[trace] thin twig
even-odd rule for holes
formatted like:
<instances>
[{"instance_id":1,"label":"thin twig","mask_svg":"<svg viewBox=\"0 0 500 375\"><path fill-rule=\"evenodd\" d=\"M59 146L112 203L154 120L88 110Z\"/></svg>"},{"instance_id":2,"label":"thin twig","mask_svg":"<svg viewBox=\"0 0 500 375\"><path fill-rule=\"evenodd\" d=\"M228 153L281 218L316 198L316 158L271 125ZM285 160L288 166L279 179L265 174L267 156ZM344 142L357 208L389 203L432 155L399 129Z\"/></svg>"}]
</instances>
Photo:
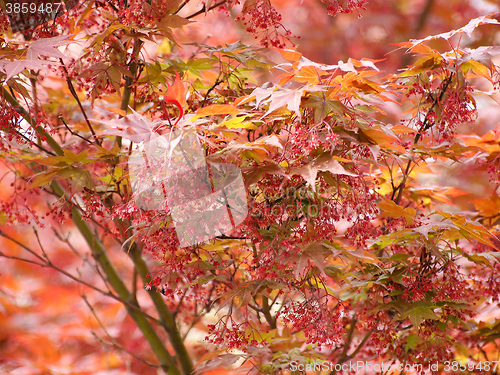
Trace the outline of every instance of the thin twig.
<instances>
[{"instance_id":1,"label":"thin twig","mask_svg":"<svg viewBox=\"0 0 500 375\"><path fill-rule=\"evenodd\" d=\"M4 95L4 98L6 93L8 95L6 98L8 102L12 105L14 110L25 119L29 123L32 128L36 130L32 122L29 121L25 118L29 115L25 109L16 101L15 96L11 87L9 86L10 93L7 92L4 87L0 85L0 93ZM30 139L19 131L15 130L16 134L26 140L28 144L33 145L42 151L52 156L56 155L54 153L46 149L42 146Z\"/></svg>"},{"instance_id":2,"label":"thin twig","mask_svg":"<svg viewBox=\"0 0 500 375\"><path fill-rule=\"evenodd\" d=\"M140 313L150 320L161 326L161 322L136 306L122 299L118 296L108 291L106 291L77 277L54 264L50 259L45 259L34 251L14 238L8 235L4 232L0 230L0 236L1 236L13 242L37 258L44 263L38 263L32 260L25 258L13 256L0 252L0 256L9 259L18 260L37 265L44 268L48 267L52 268L67 277L78 283L86 286L102 294L102 295L110 297L132 309Z\"/></svg>"},{"instance_id":3,"label":"thin twig","mask_svg":"<svg viewBox=\"0 0 500 375\"><path fill-rule=\"evenodd\" d=\"M70 78L69 73L61 57L60 59L59 59L64 71L69 90L76 101L84 118L91 133L96 143L99 145L101 144L89 120L81 102Z\"/></svg>"},{"instance_id":4,"label":"thin twig","mask_svg":"<svg viewBox=\"0 0 500 375\"><path fill-rule=\"evenodd\" d=\"M85 294L83 292L81 296L87 306L105 334L112 342L107 342L102 339L94 332L91 332L97 340L105 344L113 346L125 352L133 357L138 360L150 366L155 367L161 367L157 364L154 364L140 357L126 348L122 345L116 341L116 339L112 337L98 316L95 310L88 300Z\"/></svg>"},{"instance_id":5,"label":"thin twig","mask_svg":"<svg viewBox=\"0 0 500 375\"><path fill-rule=\"evenodd\" d=\"M106 2L115 12L119 13L120 11L110 0L106 0Z\"/></svg>"},{"instance_id":6,"label":"thin twig","mask_svg":"<svg viewBox=\"0 0 500 375\"><path fill-rule=\"evenodd\" d=\"M45 263L46 263L46 259L45 259L41 256L31 249L14 238L7 234L1 230L0 231L0 236L1 236L9 240L28 252L39 260Z\"/></svg>"},{"instance_id":7,"label":"thin twig","mask_svg":"<svg viewBox=\"0 0 500 375\"><path fill-rule=\"evenodd\" d=\"M343 351L337 361L337 364L341 364L350 360L356 356L366 343L371 335L374 331L374 329L370 330L363 338L359 344L356 348L352 353L348 355L347 353L354 336L353 336L357 320L354 317L351 322L351 326L348 333L348 336L344 345ZM334 369L330 373L330 375L335 375L338 371Z\"/></svg>"},{"instance_id":8,"label":"thin twig","mask_svg":"<svg viewBox=\"0 0 500 375\"><path fill-rule=\"evenodd\" d=\"M226 4L226 0L223 0L211 6L210 6L207 10L205 5L198 11L184 18L189 19L190 19L199 15L203 13L207 12L224 4L225 2Z\"/></svg>"},{"instance_id":9,"label":"thin twig","mask_svg":"<svg viewBox=\"0 0 500 375\"><path fill-rule=\"evenodd\" d=\"M174 15L179 13L189 2L191 0L185 0L173 14L174 14Z\"/></svg>"},{"instance_id":10,"label":"thin twig","mask_svg":"<svg viewBox=\"0 0 500 375\"><path fill-rule=\"evenodd\" d=\"M61 121L68 131L73 135L91 144L93 144L90 140L71 130L62 116L62 114L59 114L58 117L58 121Z\"/></svg>"},{"instance_id":11,"label":"thin twig","mask_svg":"<svg viewBox=\"0 0 500 375\"><path fill-rule=\"evenodd\" d=\"M224 78L220 78L220 75L224 73L219 73L219 77L217 78L215 82L207 91L204 97L201 107L204 107L209 96L212 91L220 84L224 82L227 78L226 74Z\"/></svg>"},{"instance_id":12,"label":"thin twig","mask_svg":"<svg viewBox=\"0 0 500 375\"><path fill-rule=\"evenodd\" d=\"M16 260L21 261L32 264L42 267L49 267L44 263L39 263L33 260L25 258L9 255L4 253L0 251L0 257L2 257L8 259Z\"/></svg>"},{"instance_id":13,"label":"thin twig","mask_svg":"<svg viewBox=\"0 0 500 375\"><path fill-rule=\"evenodd\" d=\"M30 125L40 138L45 138L47 142L57 155L64 155L64 152L60 146L41 126L37 125L35 120L26 109L24 109L14 95L9 92L5 89L3 85L0 85L0 92L7 101L12 105L16 112L24 118ZM46 152L51 155L55 154L47 150L43 149ZM12 88L9 87L11 92L12 92ZM37 147L40 148L38 144Z\"/></svg>"},{"instance_id":14,"label":"thin twig","mask_svg":"<svg viewBox=\"0 0 500 375\"><path fill-rule=\"evenodd\" d=\"M434 111L435 106L441 101L453 78L453 71L446 79L441 90L440 95L433 99L433 101L418 132L415 136L414 140L414 144L418 143L424 132L432 127L434 124L429 121L429 117L430 113ZM410 168L412 164L412 160L409 160L407 164L406 168L403 174L403 180L393 192L391 198L398 206L401 200L403 191L405 187L408 176L409 176ZM397 190L398 194L395 200L393 199Z\"/></svg>"}]
</instances>

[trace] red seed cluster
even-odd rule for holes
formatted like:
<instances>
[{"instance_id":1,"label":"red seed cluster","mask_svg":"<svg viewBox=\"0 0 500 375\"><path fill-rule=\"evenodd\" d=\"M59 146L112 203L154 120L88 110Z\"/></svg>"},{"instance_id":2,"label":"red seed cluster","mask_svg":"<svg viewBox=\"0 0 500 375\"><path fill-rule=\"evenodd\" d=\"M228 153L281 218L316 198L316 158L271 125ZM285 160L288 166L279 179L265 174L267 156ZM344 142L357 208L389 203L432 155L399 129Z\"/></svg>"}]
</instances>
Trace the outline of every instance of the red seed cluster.
<instances>
[{"instance_id":1,"label":"red seed cluster","mask_svg":"<svg viewBox=\"0 0 500 375\"><path fill-rule=\"evenodd\" d=\"M369 2L366 0L322 0L322 2L327 4L327 11L329 15L334 16L341 13L351 13L355 11L359 12L360 9L365 10L365 5Z\"/></svg>"},{"instance_id":2,"label":"red seed cluster","mask_svg":"<svg viewBox=\"0 0 500 375\"><path fill-rule=\"evenodd\" d=\"M257 1L245 2L241 15L236 18L246 25L246 30L260 39L260 43L265 47L285 48L287 43L292 36L290 31L281 23L282 17L272 5L270 1L266 0L259 0ZM232 5L238 4L240 1L232 1Z\"/></svg>"},{"instance_id":3,"label":"red seed cluster","mask_svg":"<svg viewBox=\"0 0 500 375\"><path fill-rule=\"evenodd\" d=\"M328 298L311 298L301 302L293 302L283 308L279 316L283 321L284 325L303 332L307 338L307 343L313 343L325 346L331 347L341 340L342 336L345 332L342 316L345 312L345 308L341 303L334 307L330 305Z\"/></svg>"}]
</instances>

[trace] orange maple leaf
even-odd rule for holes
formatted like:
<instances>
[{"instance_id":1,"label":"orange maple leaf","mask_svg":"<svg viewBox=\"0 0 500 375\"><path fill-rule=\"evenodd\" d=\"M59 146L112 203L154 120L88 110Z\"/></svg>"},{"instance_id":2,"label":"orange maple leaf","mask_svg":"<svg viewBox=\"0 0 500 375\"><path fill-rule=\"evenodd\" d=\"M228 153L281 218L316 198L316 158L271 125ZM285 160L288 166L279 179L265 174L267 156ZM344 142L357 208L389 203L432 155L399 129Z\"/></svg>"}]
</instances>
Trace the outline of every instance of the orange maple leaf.
<instances>
[{"instance_id":1,"label":"orange maple leaf","mask_svg":"<svg viewBox=\"0 0 500 375\"><path fill-rule=\"evenodd\" d=\"M186 102L186 90L184 85L178 73L176 71L176 78L173 84L169 86L163 100L161 104L164 110L167 111L166 105L164 104L169 103L173 104L180 110L179 116L177 120L174 125L175 127L184 115L184 106Z\"/></svg>"}]
</instances>

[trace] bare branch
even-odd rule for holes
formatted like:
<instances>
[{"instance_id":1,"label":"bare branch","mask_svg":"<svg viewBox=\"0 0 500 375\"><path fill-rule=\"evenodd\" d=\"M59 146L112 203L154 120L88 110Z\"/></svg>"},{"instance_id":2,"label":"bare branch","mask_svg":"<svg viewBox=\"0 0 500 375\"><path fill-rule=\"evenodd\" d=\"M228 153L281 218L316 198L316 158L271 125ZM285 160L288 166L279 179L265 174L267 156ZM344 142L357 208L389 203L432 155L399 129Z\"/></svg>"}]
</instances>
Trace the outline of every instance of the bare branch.
<instances>
[{"instance_id":1,"label":"bare branch","mask_svg":"<svg viewBox=\"0 0 500 375\"><path fill-rule=\"evenodd\" d=\"M198 11L184 18L189 19L190 19L216 8L226 3L226 0L223 0L211 6L207 9L206 9L205 5Z\"/></svg>"}]
</instances>

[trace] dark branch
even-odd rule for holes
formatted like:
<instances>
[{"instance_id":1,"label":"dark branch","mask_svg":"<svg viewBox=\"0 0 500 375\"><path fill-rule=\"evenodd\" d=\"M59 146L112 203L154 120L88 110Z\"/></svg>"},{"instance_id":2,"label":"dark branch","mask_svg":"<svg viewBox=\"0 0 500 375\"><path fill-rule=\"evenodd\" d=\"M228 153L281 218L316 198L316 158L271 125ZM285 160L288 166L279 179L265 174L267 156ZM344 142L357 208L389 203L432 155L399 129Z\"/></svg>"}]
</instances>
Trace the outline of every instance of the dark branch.
<instances>
[{"instance_id":1,"label":"dark branch","mask_svg":"<svg viewBox=\"0 0 500 375\"><path fill-rule=\"evenodd\" d=\"M184 18L189 19L190 19L199 15L203 13L207 12L220 6L226 3L226 0L223 0L211 6L210 6L207 10L205 5L198 11Z\"/></svg>"}]
</instances>

